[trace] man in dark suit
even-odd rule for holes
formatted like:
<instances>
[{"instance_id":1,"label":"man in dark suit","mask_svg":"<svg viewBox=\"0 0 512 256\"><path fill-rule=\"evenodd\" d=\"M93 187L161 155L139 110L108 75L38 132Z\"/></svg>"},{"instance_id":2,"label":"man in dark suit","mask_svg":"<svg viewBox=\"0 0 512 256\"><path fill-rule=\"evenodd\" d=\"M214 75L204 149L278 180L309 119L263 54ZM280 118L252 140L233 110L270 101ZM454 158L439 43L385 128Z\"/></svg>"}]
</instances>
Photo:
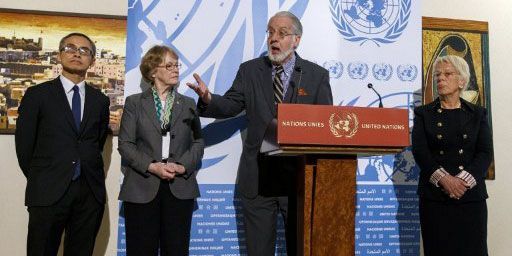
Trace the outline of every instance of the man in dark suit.
<instances>
[{"instance_id":1,"label":"man in dark suit","mask_svg":"<svg viewBox=\"0 0 512 256\"><path fill-rule=\"evenodd\" d=\"M232 86L223 96L211 94L206 85L197 74L193 74L198 85L187 83L200 97L198 104L200 115L206 117L225 118L234 116L245 110L248 122L247 131L239 166L237 188L242 200L248 255L274 255L275 245L277 213L281 212L286 222L287 250L288 255L296 255L295 212L293 201L295 193L295 175L298 159L294 157L269 157L259 152L268 127L276 117L276 103L326 104L332 105L332 97L327 70L298 56L295 51L299 44L302 33L302 26L298 18L290 12L279 12L270 19L267 28L268 56L257 58L241 64Z\"/></svg>"},{"instance_id":2,"label":"man in dark suit","mask_svg":"<svg viewBox=\"0 0 512 256\"><path fill-rule=\"evenodd\" d=\"M15 136L16 150L19 164L27 180L25 203L28 208L29 218L27 244L27 255L57 255L62 234L65 229L64 255L92 255L95 240L103 214L106 195L102 155L101 155L107 134L109 118L109 99L98 90L93 88L85 83L86 71L94 64L96 48L92 40L84 34L73 33L66 36L60 41L58 58L63 68L62 73L58 78L27 89L19 108L19 114Z\"/></svg>"}]
</instances>

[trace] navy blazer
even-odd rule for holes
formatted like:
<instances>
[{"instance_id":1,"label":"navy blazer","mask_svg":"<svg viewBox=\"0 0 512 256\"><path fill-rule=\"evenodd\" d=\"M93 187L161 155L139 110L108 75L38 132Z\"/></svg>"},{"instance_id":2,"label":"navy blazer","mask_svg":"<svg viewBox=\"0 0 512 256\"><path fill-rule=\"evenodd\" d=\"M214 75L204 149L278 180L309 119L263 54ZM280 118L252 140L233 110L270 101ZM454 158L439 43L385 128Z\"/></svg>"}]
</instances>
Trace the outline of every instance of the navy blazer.
<instances>
[{"instance_id":1,"label":"navy blazer","mask_svg":"<svg viewBox=\"0 0 512 256\"><path fill-rule=\"evenodd\" d=\"M453 122L456 120L449 120L441 107L439 99L429 104L415 108L414 126L412 133L412 151L416 162L420 169L420 175L418 187L418 195L431 200L461 202L484 200L488 197L486 189L485 178L488 168L492 160L492 137L485 108L473 104L461 99L461 107L463 112L461 125ZM430 176L441 166L452 175L457 175L462 169L468 172L476 179L477 185L473 188L468 190L460 200L451 199L442 190L429 182Z\"/></svg>"},{"instance_id":2,"label":"navy blazer","mask_svg":"<svg viewBox=\"0 0 512 256\"><path fill-rule=\"evenodd\" d=\"M238 170L238 190L247 197L252 198L258 194L258 185L259 171L258 154L268 125L276 115L276 105L274 101L272 70L272 65L267 56L251 60L241 64L231 88L223 96L212 94L211 104L205 105L202 101L198 100L198 109L201 116L219 118L233 117L245 110L247 118L247 136L245 140ZM296 55L296 62L283 103L290 103L332 105L333 101L329 80L329 74L327 70Z\"/></svg>"},{"instance_id":3,"label":"navy blazer","mask_svg":"<svg viewBox=\"0 0 512 256\"><path fill-rule=\"evenodd\" d=\"M56 79L28 88L20 104L15 135L16 151L19 164L27 180L25 203L28 206L49 206L56 202L66 191L72 179L74 162L80 159L81 165L81 176L86 179L96 199L101 203L105 203L106 193L102 153L108 130L110 100L98 90L88 85L85 86L85 96L84 109L80 129L76 128L71 109L59 77Z\"/></svg>"}]
</instances>

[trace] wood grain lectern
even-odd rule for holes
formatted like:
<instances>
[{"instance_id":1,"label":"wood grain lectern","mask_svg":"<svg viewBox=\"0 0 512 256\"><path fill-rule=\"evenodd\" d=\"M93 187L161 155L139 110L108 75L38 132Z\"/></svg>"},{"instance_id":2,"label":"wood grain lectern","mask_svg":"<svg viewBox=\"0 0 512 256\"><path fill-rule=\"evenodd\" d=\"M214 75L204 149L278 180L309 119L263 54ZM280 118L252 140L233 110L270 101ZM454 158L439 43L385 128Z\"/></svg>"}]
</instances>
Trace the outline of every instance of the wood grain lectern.
<instances>
[{"instance_id":1,"label":"wood grain lectern","mask_svg":"<svg viewBox=\"0 0 512 256\"><path fill-rule=\"evenodd\" d=\"M404 109L348 107L292 104L279 104L278 108L277 129L277 147L267 150L266 155L304 155L303 170L298 172L297 201L297 233L298 255L318 256L331 255L348 255L353 256L355 252L355 228L357 155L368 155L395 154L400 152L409 145L409 124L408 111Z\"/></svg>"}]
</instances>

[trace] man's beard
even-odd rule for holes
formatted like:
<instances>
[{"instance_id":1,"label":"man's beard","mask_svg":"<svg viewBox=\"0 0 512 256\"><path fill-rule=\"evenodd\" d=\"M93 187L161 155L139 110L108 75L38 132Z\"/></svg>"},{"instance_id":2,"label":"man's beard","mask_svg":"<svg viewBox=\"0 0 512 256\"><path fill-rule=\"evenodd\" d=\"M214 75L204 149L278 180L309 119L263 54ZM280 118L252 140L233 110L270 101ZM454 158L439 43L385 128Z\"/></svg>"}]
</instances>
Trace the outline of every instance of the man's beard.
<instances>
[{"instance_id":1,"label":"man's beard","mask_svg":"<svg viewBox=\"0 0 512 256\"><path fill-rule=\"evenodd\" d=\"M278 53L278 54L273 55L271 52L271 47L272 46L268 45L268 50L269 48L268 55L269 59L273 62L282 64L284 60L294 52L294 47L290 47L287 51Z\"/></svg>"}]
</instances>

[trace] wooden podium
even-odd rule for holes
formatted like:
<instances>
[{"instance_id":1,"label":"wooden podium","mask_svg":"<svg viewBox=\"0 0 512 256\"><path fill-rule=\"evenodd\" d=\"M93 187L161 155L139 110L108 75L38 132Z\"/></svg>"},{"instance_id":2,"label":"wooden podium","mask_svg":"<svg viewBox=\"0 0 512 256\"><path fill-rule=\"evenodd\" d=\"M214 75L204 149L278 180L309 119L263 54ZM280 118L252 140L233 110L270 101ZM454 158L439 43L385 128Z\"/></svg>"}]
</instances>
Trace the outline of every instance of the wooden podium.
<instances>
[{"instance_id":1,"label":"wooden podium","mask_svg":"<svg viewBox=\"0 0 512 256\"><path fill-rule=\"evenodd\" d=\"M401 152L403 148L409 146L409 121L407 109L366 108L292 104L279 104L278 108L277 129L277 139L278 147L267 152L268 155L300 155L304 156L303 170L298 172L297 187L297 255L319 256L328 255L355 255L356 176L358 155L370 155L393 154Z\"/></svg>"}]
</instances>

